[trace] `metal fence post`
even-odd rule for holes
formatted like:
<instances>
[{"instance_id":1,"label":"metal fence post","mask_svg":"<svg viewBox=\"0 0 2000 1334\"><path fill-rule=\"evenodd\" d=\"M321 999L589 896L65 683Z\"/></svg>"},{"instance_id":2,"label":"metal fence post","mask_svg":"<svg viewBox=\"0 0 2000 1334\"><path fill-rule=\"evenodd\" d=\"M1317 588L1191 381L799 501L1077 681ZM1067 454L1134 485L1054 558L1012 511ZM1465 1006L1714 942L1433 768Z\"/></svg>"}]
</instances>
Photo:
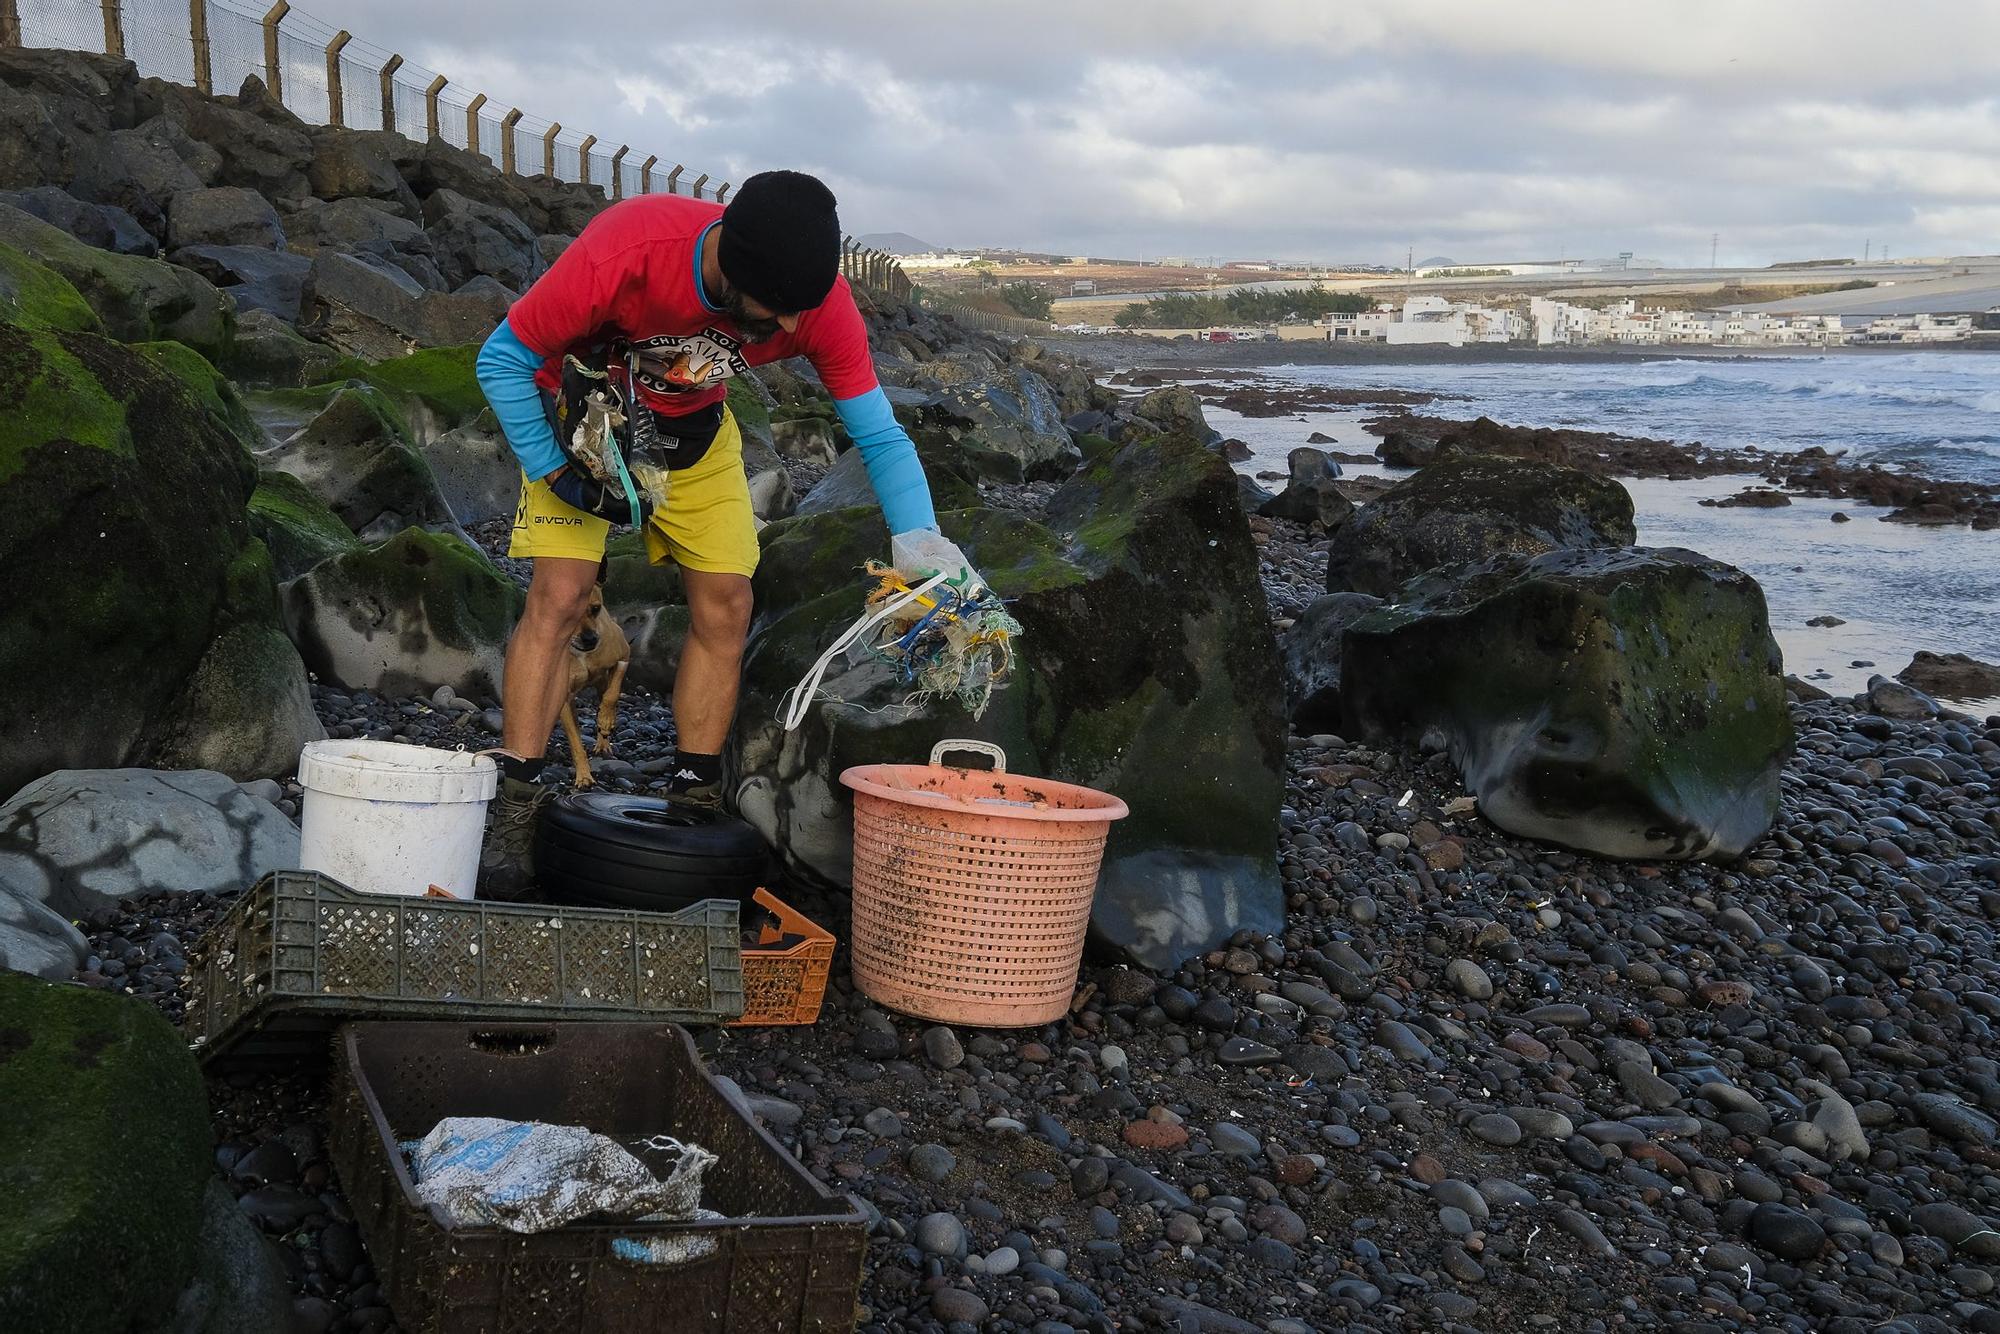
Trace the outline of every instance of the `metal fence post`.
<instances>
[{"instance_id":1,"label":"metal fence post","mask_svg":"<svg viewBox=\"0 0 2000 1334\"><path fill-rule=\"evenodd\" d=\"M683 165L677 163L667 177L666 192L670 194L678 193L678 180L685 169Z\"/></svg>"},{"instance_id":2,"label":"metal fence post","mask_svg":"<svg viewBox=\"0 0 2000 1334\"><path fill-rule=\"evenodd\" d=\"M126 53L122 25L122 18L119 0L101 0L103 21L105 54L115 58L123 59Z\"/></svg>"},{"instance_id":3,"label":"metal fence post","mask_svg":"<svg viewBox=\"0 0 2000 1334\"><path fill-rule=\"evenodd\" d=\"M207 25L206 0L189 0L190 35L192 46L194 83L198 91L206 95L212 95L212 57ZM4 37L0 37L0 45L5 45Z\"/></svg>"},{"instance_id":4,"label":"metal fence post","mask_svg":"<svg viewBox=\"0 0 2000 1334\"><path fill-rule=\"evenodd\" d=\"M266 85L271 96L282 105L283 101L282 63L280 55L279 26L290 9L289 0L277 0L261 21L264 43Z\"/></svg>"},{"instance_id":5,"label":"metal fence post","mask_svg":"<svg viewBox=\"0 0 2000 1334\"><path fill-rule=\"evenodd\" d=\"M523 114L521 108L515 107L501 121L501 145L503 174L517 175L516 140L516 127Z\"/></svg>"},{"instance_id":6,"label":"metal fence post","mask_svg":"<svg viewBox=\"0 0 2000 1334\"><path fill-rule=\"evenodd\" d=\"M702 190L709 177L708 173L702 173L693 184L691 194L693 198L698 199L702 198Z\"/></svg>"},{"instance_id":7,"label":"metal fence post","mask_svg":"<svg viewBox=\"0 0 2000 1334\"><path fill-rule=\"evenodd\" d=\"M597 140L597 136L591 134L579 145L579 177L580 183L587 186L591 184L590 173L590 152Z\"/></svg>"},{"instance_id":8,"label":"metal fence post","mask_svg":"<svg viewBox=\"0 0 2000 1334\"><path fill-rule=\"evenodd\" d=\"M652 185L652 169L658 161L657 154L649 156L641 166L640 190L642 194L651 193Z\"/></svg>"},{"instance_id":9,"label":"metal fence post","mask_svg":"<svg viewBox=\"0 0 2000 1334\"><path fill-rule=\"evenodd\" d=\"M381 121L383 130L392 132L396 131L396 115L394 99L395 74L405 61L401 54L392 54L384 63L379 73L381 104ZM203 0L194 0L199 4Z\"/></svg>"},{"instance_id":10,"label":"metal fence post","mask_svg":"<svg viewBox=\"0 0 2000 1334\"><path fill-rule=\"evenodd\" d=\"M559 179L553 154L555 139L561 128L561 124L557 122L551 124L543 136L543 161L544 173L552 179Z\"/></svg>"},{"instance_id":11,"label":"metal fence post","mask_svg":"<svg viewBox=\"0 0 2000 1334\"><path fill-rule=\"evenodd\" d=\"M629 151L629 145L621 145L611 160L612 180L611 198L615 201L621 200L623 196L622 163Z\"/></svg>"},{"instance_id":12,"label":"metal fence post","mask_svg":"<svg viewBox=\"0 0 2000 1334\"><path fill-rule=\"evenodd\" d=\"M428 85L425 92L427 140L441 138L438 102L440 94L449 82L446 76L440 74Z\"/></svg>"},{"instance_id":13,"label":"metal fence post","mask_svg":"<svg viewBox=\"0 0 2000 1334\"><path fill-rule=\"evenodd\" d=\"M343 85L340 67L339 53L351 39L351 33L342 29L325 47L325 51L330 124L335 127L345 127Z\"/></svg>"},{"instance_id":14,"label":"metal fence post","mask_svg":"<svg viewBox=\"0 0 2000 1334\"><path fill-rule=\"evenodd\" d=\"M479 110L488 99L486 94L481 93L476 95L468 105L466 110L467 148L474 153L484 153L478 118Z\"/></svg>"},{"instance_id":15,"label":"metal fence post","mask_svg":"<svg viewBox=\"0 0 2000 1334\"><path fill-rule=\"evenodd\" d=\"M715 202L720 203L726 203L729 192L731 188L731 183L725 182L715 191L714 196Z\"/></svg>"}]
</instances>

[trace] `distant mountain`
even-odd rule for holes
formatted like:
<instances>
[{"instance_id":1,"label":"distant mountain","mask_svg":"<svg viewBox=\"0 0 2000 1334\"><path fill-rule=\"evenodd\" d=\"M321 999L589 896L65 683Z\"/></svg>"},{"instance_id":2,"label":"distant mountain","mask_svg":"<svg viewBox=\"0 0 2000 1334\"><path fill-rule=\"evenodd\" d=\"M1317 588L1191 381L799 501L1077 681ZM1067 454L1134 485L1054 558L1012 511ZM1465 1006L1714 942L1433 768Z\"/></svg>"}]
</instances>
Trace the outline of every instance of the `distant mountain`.
<instances>
[{"instance_id":1,"label":"distant mountain","mask_svg":"<svg viewBox=\"0 0 2000 1334\"><path fill-rule=\"evenodd\" d=\"M944 249L903 232L865 234L854 238L863 248L885 251L896 256L935 253Z\"/></svg>"},{"instance_id":2,"label":"distant mountain","mask_svg":"<svg viewBox=\"0 0 2000 1334\"><path fill-rule=\"evenodd\" d=\"M1415 262L1415 267L1419 269L1450 267L1455 267L1457 262L1449 257L1439 256L1433 256Z\"/></svg>"}]
</instances>

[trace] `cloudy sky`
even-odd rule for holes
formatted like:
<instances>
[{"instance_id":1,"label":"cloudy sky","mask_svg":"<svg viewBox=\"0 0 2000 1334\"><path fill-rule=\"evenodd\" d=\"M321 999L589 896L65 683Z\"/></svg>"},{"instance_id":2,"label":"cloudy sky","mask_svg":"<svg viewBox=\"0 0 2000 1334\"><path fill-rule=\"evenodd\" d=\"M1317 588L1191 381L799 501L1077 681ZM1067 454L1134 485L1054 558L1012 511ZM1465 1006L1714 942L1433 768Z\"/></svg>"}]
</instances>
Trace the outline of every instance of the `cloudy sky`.
<instances>
[{"instance_id":1,"label":"cloudy sky","mask_svg":"<svg viewBox=\"0 0 2000 1334\"><path fill-rule=\"evenodd\" d=\"M902 230L944 246L994 245L1129 257L1312 258L1401 264L1407 250L1461 260L1602 256L1626 249L1670 263L1707 263L1713 233L1723 264L1861 254L1865 243L1896 256L2000 252L2000 3L1852 2L1374 0L1025 0L748 0L708 5L482 0L472 8L394 0L304 0L300 8L507 104L728 180L771 165L813 170L834 185L850 232Z\"/></svg>"}]
</instances>

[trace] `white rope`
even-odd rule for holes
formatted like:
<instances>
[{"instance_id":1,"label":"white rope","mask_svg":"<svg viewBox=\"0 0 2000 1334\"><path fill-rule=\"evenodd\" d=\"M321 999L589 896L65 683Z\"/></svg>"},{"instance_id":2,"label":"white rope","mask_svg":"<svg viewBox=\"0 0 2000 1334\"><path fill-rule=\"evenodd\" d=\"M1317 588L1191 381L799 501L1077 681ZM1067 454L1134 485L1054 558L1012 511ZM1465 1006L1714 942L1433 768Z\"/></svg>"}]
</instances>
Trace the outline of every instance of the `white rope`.
<instances>
[{"instance_id":1,"label":"white rope","mask_svg":"<svg viewBox=\"0 0 2000 1334\"><path fill-rule=\"evenodd\" d=\"M884 600L880 605L867 611L826 650L804 677L781 698L780 704L785 731L796 730L819 695L820 684L831 662L858 640L872 627L895 612L916 601L945 581L946 575L940 572L914 588Z\"/></svg>"}]
</instances>

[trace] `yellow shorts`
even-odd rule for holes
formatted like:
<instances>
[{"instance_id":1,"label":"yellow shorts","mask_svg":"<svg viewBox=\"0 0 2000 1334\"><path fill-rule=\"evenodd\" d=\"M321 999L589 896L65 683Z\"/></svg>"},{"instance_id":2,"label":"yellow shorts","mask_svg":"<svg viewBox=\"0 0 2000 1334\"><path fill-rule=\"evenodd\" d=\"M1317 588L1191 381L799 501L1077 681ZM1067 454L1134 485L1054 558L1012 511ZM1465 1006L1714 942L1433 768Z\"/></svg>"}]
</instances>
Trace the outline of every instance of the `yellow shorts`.
<instances>
[{"instance_id":1,"label":"yellow shorts","mask_svg":"<svg viewBox=\"0 0 2000 1334\"><path fill-rule=\"evenodd\" d=\"M693 466L671 472L666 506L652 514L643 532L649 560L657 565L671 558L686 570L751 575L757 567L760 549L742 457L740 431L732 413L726 411L709 451ZM610 529L609 521L579 511L555 496L546 482L525 477L507 554L517 558L552 557L597 561L603 557Z\"/></svg>"}]
</instances>

